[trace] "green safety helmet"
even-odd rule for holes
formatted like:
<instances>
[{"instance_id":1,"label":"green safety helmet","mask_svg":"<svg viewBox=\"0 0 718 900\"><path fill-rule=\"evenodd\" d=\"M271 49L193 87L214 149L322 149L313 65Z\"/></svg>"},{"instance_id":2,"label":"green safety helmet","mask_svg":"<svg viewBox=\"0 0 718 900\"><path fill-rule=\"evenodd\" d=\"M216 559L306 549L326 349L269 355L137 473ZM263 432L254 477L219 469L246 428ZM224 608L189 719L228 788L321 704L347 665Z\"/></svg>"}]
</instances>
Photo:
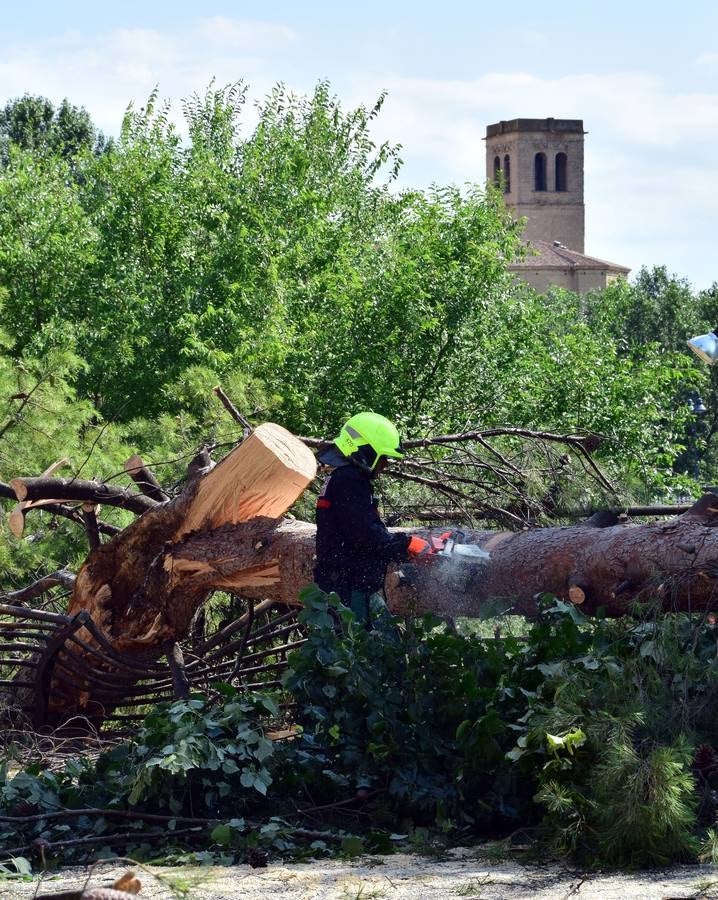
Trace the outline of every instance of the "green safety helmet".
<instances>
[{"instance_id":1,"label":"green safety helmet","mask_svg":"<svg viewBox=\"0 0 718 900\"><path fill-rule=\"evenodd\" d=\"M402 459L404 455L401 448L401 441L399 433L396 427L390 420L379 414L371 412L361 412L351 417L342 428L334 443L338 450L347 458L353 458L361 447L368 446L375 452L374 460L367 463L372 472L382 456Z\"/></svg>"}]
</instances>

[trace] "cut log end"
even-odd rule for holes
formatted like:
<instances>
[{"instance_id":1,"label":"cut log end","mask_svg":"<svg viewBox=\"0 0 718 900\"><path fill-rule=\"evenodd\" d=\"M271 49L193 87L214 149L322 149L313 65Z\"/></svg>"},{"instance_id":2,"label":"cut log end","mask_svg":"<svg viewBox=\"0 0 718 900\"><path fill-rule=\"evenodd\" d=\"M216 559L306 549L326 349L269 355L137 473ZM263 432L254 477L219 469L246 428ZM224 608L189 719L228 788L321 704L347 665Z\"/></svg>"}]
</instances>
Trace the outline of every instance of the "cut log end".
<instances>
[{"instance_id":1,"label":"cut log end","mask_svg":"<svg viewBox=\"0 0 718 900\"><path fill-rule=\"evenodd\" d=\"M261 516L277 519L295 502L316 475L316 461L312 452L297 438L285 429L273 423L265 423L260 426L203 478L183 524L175 538L205 527L216 528L226 524L236 524Z\"/></svg>"},{"instance_id":2,"label":"cut log end","mask_svg":"<svg viewBox=\"0 0 718 900\"><path fill-rule=\"evenodd\" d=\"M586 594L583 588L578 585L573 585L569 587L568 593L569 599L574 605L580 605L584 603L586 598Z\"/></svg>"},{"instance_id":3,"label":"cut log end","mask_svg":"<svg viewBox=\"0 0 718 900\"><path fill-rule=\"evenodd\" d=\"M17 498L20 502L26 500L28 494L28 490L22 478L15 478L10 481L10 486L15 492Z\"/></svg>"},{"instance_id":4,"label":"cut log end","mask_svg":"<svg viewBox=\"0 0 718 900\"><path fill-rule=\"evenodd\" d=\"M12 534L17 538L21 538L24 532L25 516L22 504L17 504L8 516L8 526Z\"/></svg>"},{"instance_id":5,"label":"cut log end","mask_svg":"<svg viewBox=\"0 0 718 900\"><path fill-rule=\"evenodd\" d=\"M127 474L131 475L140 472L144 467L144 462L142 458L139 454L134 454L124 462L124 469Z\"/></svg>"}]
</instances>

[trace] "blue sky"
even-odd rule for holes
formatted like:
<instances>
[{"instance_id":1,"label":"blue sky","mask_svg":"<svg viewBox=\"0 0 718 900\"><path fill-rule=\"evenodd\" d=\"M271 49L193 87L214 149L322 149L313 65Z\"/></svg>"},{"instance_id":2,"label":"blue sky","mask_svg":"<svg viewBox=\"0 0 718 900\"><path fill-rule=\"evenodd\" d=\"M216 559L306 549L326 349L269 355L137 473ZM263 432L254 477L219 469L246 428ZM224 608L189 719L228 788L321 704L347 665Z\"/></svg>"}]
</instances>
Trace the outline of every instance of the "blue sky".
<instances>
[{"instance_id":1,"label":"blue sky","mask_svg":"<svg viewBox=\"0 0 718 900\"><path fill-rule=\"evenodd\" d=\"M127 102L143 103L154 86L173 101L203 90L214 76L220 85L245 78L258 99L279 79L303 93L324 77L347 105L372 102L383 88L390 93L376 127L376 137L403 144L402 185L420 186L485 180L484 134L486 125L501 119L548 116L583 119L586 135L586 253L633 267L663 265L701 289L718 280L715 228L718 212L718 7L704 0L686 4L659 2L548 3L388 2L335 3L317 2L139 2L127 0L121 4L36 2L30 7L3 1L0 40L0 103L29 91L85 106L105 133L116 133Z\"/></svg>"}]
</instances>

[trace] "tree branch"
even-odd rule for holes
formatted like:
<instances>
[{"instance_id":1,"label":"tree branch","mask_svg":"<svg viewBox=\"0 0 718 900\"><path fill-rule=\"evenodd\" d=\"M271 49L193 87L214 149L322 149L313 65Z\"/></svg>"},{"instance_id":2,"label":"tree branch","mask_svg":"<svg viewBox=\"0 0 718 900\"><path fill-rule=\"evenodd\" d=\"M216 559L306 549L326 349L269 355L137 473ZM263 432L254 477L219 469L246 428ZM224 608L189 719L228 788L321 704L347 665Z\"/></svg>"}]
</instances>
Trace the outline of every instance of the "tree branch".
<instances>
[{"instance_id":1,"label":"tree branch","mask_svg":"<svg viewBox=\"0 0 718 900\"><path fill-rule=\"evenodd\" d=\"M84 523L80 512L77 508L60 504L47 503L41 506L34 507L34 506L29 507L26 512L39 511L50 513L52 515L68 519L77 525L84 527ZM100 521L97 523L99 532L110 537L114 536L122 531L120 527ZM0 483L0 497L7 497L12 499L17 502L17 496L12 488L8 485Z\"/></svg>"},{"instance_id":2,"label":"tree branch","mask_svg":"<svg viewBox=\"0 0 718 900\"><path fill-rule=\"evenodd\" d=\"M156 500L125 488L120 488L96 481L86 481L71 479L40 478L15 478L9 483L17 499L22 501L27 500L56 499L95 503L127 509L139 515L159 505Z\"/></svg>"},{"instance_id":3,"label":"tree branch","mask_svg":"<svg viewBox=\"0 0 718 900\"><path fill-rule=\"evenodd\" d=\"M251 425L247 419L240 413L229 398L225 393L219 384L212 390L220 400L235 421L243 426L243 437L246 438L253 430Z\"/></svg>"},{"instance_id":4,"label":"tree branch","mask_svg":"<svg viewBox=\"0 0 718 900\"><path fill-rule=\"evenodd\" d=\"M25 601L30 600L48 591L57 585L61 585L70 590L74 587L75 577L72 573L65 569L60 569L53 573L42 578L25 588L2 595L2 600L12 605L22 605Z\"/></svg>"},{"instance_id":5,"label":"tree branch","mask_svg":"<svg viewBox=\"0 0 718 900\"><path fill-rule=\"evenodd\" d=\"M88 538L91 551L100 546L101 542L95 504L82 504L81 511L82 518Z\"/></svg>"},{"instance_id":6,"label":"tree branch","mask_svg":"<svg viewBox=\"0 0 718 900\"><path fill-rule=\"evenodd\" d=\"M504 426L447 435L441 435L424 438L406 439L403 443L404 448L426 447L437 444L460 443L470 441L480 441L490 437L505 436L524 437L536 440L560 443L572 446L579 446L584 449L592 450L597 448L600 438L596 435L589 433L582 435L571 434L567 435L516 427L502 427Z\"/></svg>"},{"instance_id":7,"label":"tree branch","mask_svg":"<svg viewBox=\"0 0 718 900\"><path fill-rule=\"evenodd\" d=\"M24 408L29 402L35 392L43 383L48 376L45 375L40 378L29 392L23 392L13 395L10 399L19 399L22 401L15 413L0 429L0 438L11 428L20 421Z\"/></svg>"},{"instance_id":8,"label":"tree branch","mask_svg":"<svg viewBox=\"0 0 718 900\"><path fill-rule=\"evenodd\" d=\"M142 458L137 453L124 462L124 468L127 473L133 480L141 493L160 503L167 501L170 495L164 490L155 476L145 464Z\"/></svg>"}]
</instances>

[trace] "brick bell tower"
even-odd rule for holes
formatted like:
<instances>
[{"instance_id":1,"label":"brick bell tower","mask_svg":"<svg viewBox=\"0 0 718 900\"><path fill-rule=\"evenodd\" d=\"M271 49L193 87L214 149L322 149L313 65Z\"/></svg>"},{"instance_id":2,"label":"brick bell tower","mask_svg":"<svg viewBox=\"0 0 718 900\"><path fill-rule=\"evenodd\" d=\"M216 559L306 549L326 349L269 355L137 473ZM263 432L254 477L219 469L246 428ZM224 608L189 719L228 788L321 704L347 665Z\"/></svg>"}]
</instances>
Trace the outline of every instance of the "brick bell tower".
<instances>
[{"instance_id":1,"label":"brick bell tower","mask_svg":"<svg viewBox=\"0 0 718 900\"><path fill-rule=\"evenodd\" d=\"M506 206L514 211L517 218L528 217L523 238L528 241L558 242L568 248L582 254L585 250L584 163L584 139L583 120L547 119L515 119L486 126L486 161L488 181L502 187Z\"/></svg>"}]
</instances>

